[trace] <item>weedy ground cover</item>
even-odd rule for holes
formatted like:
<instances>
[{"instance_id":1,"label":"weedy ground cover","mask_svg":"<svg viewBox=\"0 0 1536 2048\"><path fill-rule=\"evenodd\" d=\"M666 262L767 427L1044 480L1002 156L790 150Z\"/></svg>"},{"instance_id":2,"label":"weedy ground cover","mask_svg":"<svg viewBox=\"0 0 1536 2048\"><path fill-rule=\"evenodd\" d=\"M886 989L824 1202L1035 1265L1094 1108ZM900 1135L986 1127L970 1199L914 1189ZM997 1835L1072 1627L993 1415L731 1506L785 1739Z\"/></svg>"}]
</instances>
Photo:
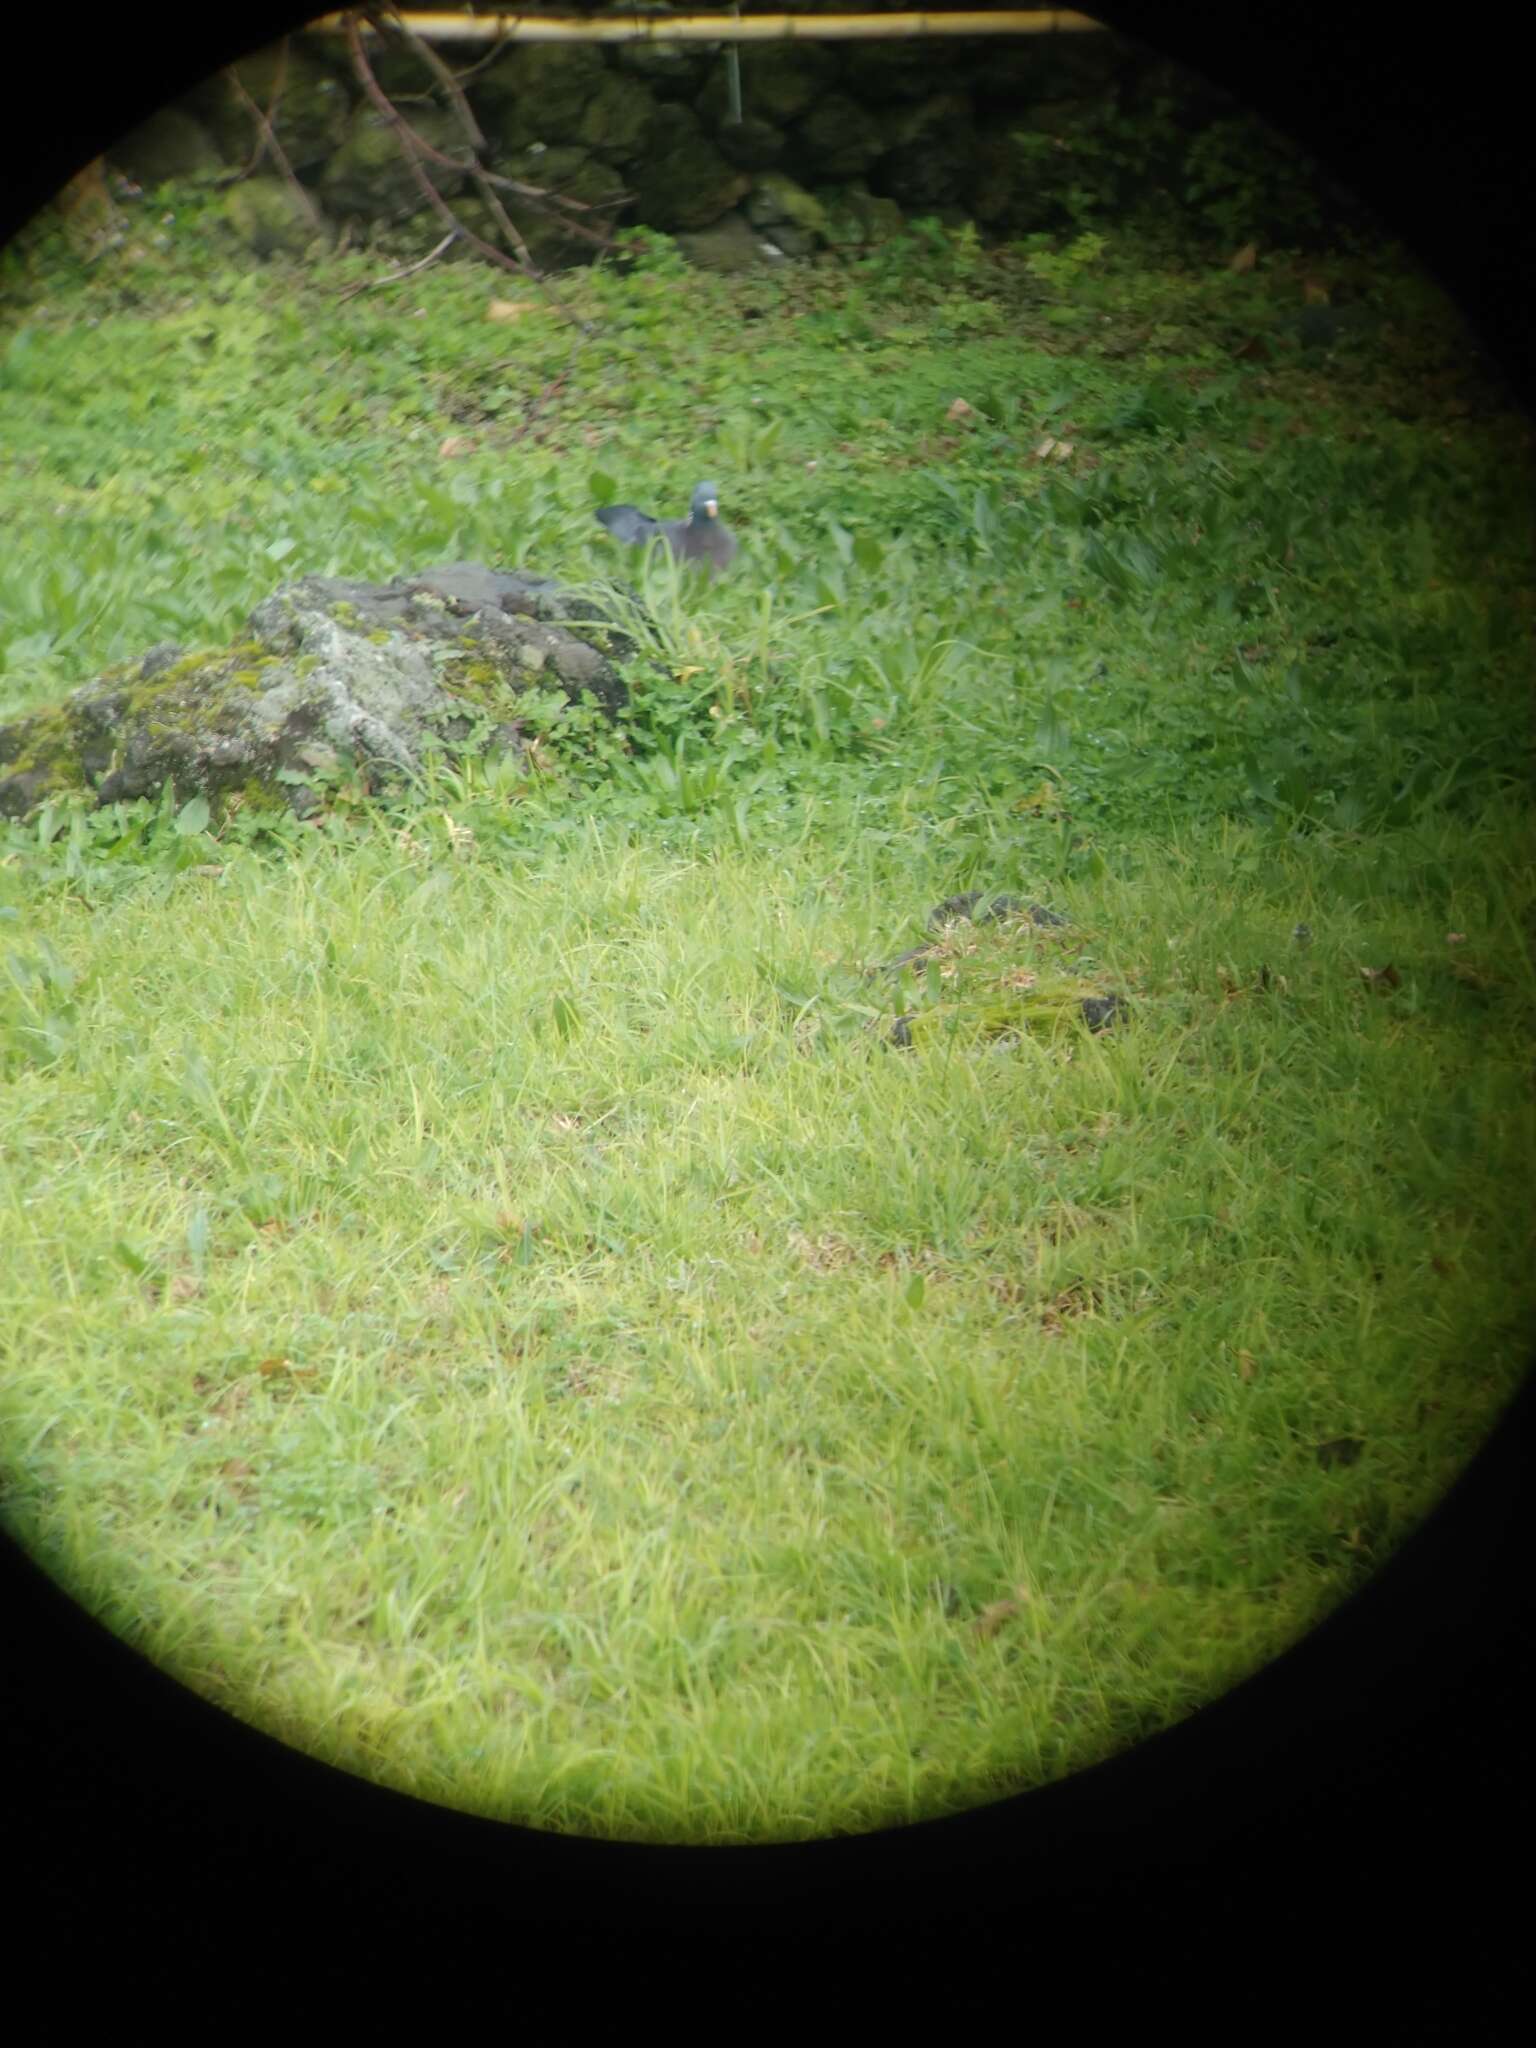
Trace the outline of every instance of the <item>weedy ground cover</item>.
<instances>
[{"instance_id":1,"label":"weedy ground cover","mask_svg":"<svg viewBox=\"0 0 1536 2048\"><path fill-rule=\"evenodd\" d=\"M42 241L6 259L0 716L20 712L159 640L219 641L285 576L385 576L455 558L644 581L656 635L621 727L541 698L527 761L448 760L387 806L343 775L318 826L185 800L44 812L0 840L0 1266L6 1526L90 1608L194 1688L314 1754L443 1803L559 1829L718 1842L815 1835L949 1811L1066 1773L1186 1714L1293 1641L1380 1565L1462 1468L1513 1389L1529 1332L1533 848L1528 780L1529 446L1450 314L1394 255L1357 249L1328 260L1336 322L1318 339L1316 266L1274 257L1248 272L1102 233L995 253L935 232L842 267L725 281L680 273L664 250L565 287L596 333L581 346L541 302L490 318L500 288L466 265L338 302L367 268L231 270L188 196L162 233L91 272ZM702 474L720 478L743 562L712 589L616 558L590 511L613 494L674 512ZM965 889L1006 889L1065 918L928 926L931 907ZM1123 998L1114 1028L1091 1033L1076 1005L1091 990Z\"/></svg>"}]
</instances>

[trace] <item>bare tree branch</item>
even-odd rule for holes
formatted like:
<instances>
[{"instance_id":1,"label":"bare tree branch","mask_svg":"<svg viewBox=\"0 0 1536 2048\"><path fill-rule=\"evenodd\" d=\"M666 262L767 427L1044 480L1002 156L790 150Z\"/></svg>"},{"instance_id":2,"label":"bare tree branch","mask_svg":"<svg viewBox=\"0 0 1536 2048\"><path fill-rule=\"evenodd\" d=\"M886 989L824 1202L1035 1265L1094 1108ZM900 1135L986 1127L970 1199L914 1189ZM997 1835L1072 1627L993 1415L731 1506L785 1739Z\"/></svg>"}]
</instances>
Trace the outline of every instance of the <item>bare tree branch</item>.
<instances>
[{"instance_id":1,"label":"bare tree branch","mask_svg":"<svg viewBox=\"0 0 1536 2048\"><path fill-rule=\"evenodd\" d=\"M519 276L527 275L526 266L471 231L458 219L427 173L425 157L462 174L469 167L431 148L407 123L378 84L364 53L355 14L349 12L345 18L347 35L357 73L367 95L395 131L410 173L431 208L451 231L465 239L491 261Z\"/></svg>"},{"instance_id":2,"label":"bare tree branch","mask_svg":"<svg viewBox=\"0 0 1536 2048\"><path fill-rule=\"evenodd\" d=\"M289 45L288 38L284 36L278 47L278 56L272 88L265 114L265 123L258 121L256 141L250 157L241 174L243 178L252 175L267 151L286 84ZM235 68L230 66L227 75L244 98L250 99Z\"/></svg>"},{"instance_id":3,"label":"bare tree branch","mask_svg":"<svg viewBox=\"0 0 1536 2048\"><path fill-rule=\"evenodd\" d=\"M374 7L349 10L344 20L354 69L367 97L392 128L413 177L430 206L451 232L429 261L454 239L463 239L480 254L540 286L560 315L583 335L592 331L568 306L551 281L537 266L525 239L503 204L497 188L512 192L560 222L565 231L605 248L613 247L611 236L588 228L570 218L570 209L593 212L596 206L506 178L489 170L480 159L491 147L454 76L431 49L389 9ZM381 87L364 50L360 21L366 19L379 36L391 35L414 53L448 96L468 143L468 159L450 156L426 140L401 114L398 105ZM427 170L429 162L471 177L513 256L509 256L466 225L451 208ZM393 274L395 278L412 274L422 264ZM621 204L627 195L619 194L610 204Z\"/></svg>"},{"instance_id":4,"label":"bare tree branch","mask_svg":"<svg viewBox=\"0 0 1536 2048\"><path fill-rule=\"evenodd\" d=\"M366 15L381 35L389 31L405 44L437 81L447 95L477 155L488 151L489 145L457 80L442 59L392 10L369 8Z\"/></svg>"},{"instance_id":5,"label":"bare tree branch","mask_svg":"<svg viewBox=\"0 0 1536 2048\"><path fill-rule=\"evenodd\" d=\"M370 10L368 17L381 35L387 26L406 44L447 91L475 156L474 177L483 201L528 275L538 281L542 276L523 237L510 218L491 184L479 159L489 146L462 91L438 56L397 17L386 16L380 11Z\"/></svg>"},{"instance_id":6,"label":"bare tree branch","mask_svg":"<svg viewBox=\"0 0 1536 2048\"><path fill-rule=\"evenodd\" d=\"M557 218L565 232L605 249L613 248L612 236L587 227L568 216L573 211L587 213L606 211L626 202L630 195L621 191L602 201L587 202L553 192L548 188L514 180L479 166L480 173L498 189L507 191ZM475 173L477 165L439 151L409 124L379 86L364 53L355 10L345 16L354 67L368 97L396 130L397 136L408 141L420 158L462 175Z\"/></svg>"}]
</instances>

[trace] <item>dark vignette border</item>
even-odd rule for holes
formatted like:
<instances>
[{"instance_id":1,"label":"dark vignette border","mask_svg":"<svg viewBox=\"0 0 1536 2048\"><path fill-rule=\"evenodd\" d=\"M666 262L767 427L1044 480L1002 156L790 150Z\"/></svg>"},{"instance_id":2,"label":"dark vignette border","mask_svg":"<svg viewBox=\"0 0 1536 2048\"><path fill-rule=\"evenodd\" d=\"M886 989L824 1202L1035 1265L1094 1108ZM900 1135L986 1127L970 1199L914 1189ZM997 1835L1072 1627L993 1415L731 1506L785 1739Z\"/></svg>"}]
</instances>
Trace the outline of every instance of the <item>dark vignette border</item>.
<instances>
[{"instance_id":1,"label":"dark vignette border","mask_svg":"<svg viewBox=\"0 0 1536 2048\"><path fill-rule=\"evenodd\" d=\"M603 1847L459 1820L314 1765L197 1702L95 1626L6 1542L0 1680L11 2007L113 2011L119 2025L251 2026L269 2009L302 2034L333 2015L360 2028L426 2011L438 2027L484 2016L578 2039L614 2016L696 2038L768 2028L790 2013L803 2029L996 2020L1031 2033L1065 2023L1088 2044L1130 2024L1159 2033L1339 2033L1364 2019L1377 2040L1504 2038L1494 2014L1522 1981L1521 1834L1531 1808L1524 1662L1532 1636L1530 1480L1533 1394L1529 1379L1499 1429L1423 1530L1364 1592L1275 1665L1178 1729L1070 1782L978 1814L874 1838L783 1849L696 1852ZM1436 24L1378 0L1101 0L1100 17L1227 87L1300 140L1373 207L1451 293L1526 406L1532 405L1530 129L1512 31L1492 14ZM98 0L45 17L28 7L2 29L12 103L0 128L0 234L8 234L122 131L223 63L307 18L290 0L177 12Z\"/></svg>"}]
</instances>

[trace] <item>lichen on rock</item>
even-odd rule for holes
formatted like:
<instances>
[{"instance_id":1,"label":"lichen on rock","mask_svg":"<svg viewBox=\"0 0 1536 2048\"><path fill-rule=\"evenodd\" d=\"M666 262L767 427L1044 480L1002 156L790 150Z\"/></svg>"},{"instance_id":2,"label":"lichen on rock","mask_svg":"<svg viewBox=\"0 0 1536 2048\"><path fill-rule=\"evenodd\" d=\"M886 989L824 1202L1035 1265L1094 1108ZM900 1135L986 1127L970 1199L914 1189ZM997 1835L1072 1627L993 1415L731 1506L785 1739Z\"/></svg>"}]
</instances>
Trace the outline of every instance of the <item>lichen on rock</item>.
<instances>
[{"instance_id":1,"label":"lichen on rock","mask_svg":"<svg viewBox=\"0 0 1536 2048\"><path fill-rule=\"evenodd\" d=\"M302 815L320 801L301 776L317 746L368 767L383 780L416 773L433 746L479 734L488 753L520 746L519 698L532 686L592 700L611 716L627 695L615 663L635 654L620 594L598 603L546 577L455 563L378 585L312 576L279 589L254 610L247 634L229 647L192 650L164 643L71 693L63 702L0 727L0 816L24 817L54 796L88 791L98 804L155 795L170 781L180 794L213 797L258 789Z\"/></svg>"}]
</instances>

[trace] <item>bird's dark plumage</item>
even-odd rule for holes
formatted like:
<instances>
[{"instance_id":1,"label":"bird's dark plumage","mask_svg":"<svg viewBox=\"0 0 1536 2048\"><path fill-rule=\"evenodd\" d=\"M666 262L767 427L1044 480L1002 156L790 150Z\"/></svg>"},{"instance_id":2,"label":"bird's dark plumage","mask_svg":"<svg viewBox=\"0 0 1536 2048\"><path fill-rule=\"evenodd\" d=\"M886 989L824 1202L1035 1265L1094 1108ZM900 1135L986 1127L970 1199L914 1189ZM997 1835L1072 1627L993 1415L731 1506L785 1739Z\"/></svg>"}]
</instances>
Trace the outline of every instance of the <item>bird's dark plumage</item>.
<instances>
[{"instance_id":1,"label":"bird's dark plumage","mask_svg":"<svg viewBox=\"0 0 1536 2048\"><path fill-rule=\"evenodd\" d=\"M676 560L707 563L713 576L722 572L735 556L739 543L718 517L718 487L708 482L695 487L688 518L660 522L631 505L600 507L594 515L616 539L627 544L645 546L663 540Z\"/></svg>"}]
</instances>

